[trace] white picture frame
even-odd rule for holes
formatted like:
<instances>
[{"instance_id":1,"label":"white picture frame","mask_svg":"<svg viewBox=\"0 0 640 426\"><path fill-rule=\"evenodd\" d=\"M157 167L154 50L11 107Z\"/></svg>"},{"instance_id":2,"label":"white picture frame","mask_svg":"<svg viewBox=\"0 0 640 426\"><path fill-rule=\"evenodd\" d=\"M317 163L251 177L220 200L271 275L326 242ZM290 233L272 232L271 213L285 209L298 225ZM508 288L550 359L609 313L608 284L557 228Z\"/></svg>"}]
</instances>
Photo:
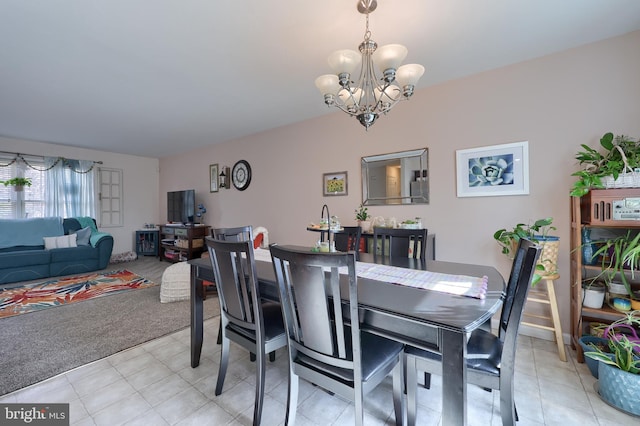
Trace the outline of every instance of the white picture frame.
<instances>
[{"instance_id":1,"label":"white picture frame","mask_svg":"<svg viewBox=\"0 0 640 426\"><path fill-rule=\"evenodd\" d=\"M529 195L529 170L528 141L512 143L460 150L456 150L457 197L501 196L520 195Z\"/></svg>"}]
</instances>

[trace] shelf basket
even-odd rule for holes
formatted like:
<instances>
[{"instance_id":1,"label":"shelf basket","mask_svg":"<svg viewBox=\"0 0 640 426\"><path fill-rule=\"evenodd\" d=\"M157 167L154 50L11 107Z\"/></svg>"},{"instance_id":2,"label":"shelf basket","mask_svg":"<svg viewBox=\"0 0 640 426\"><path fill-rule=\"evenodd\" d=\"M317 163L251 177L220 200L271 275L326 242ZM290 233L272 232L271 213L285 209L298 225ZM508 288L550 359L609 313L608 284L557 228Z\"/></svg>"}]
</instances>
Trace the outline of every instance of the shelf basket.
<instances>
[{"instance_id":1,"label":"shelf basket","mask_svg":"<svg viewBox=\"0 0 640 426\"><path fill-rule=\"evenodd\" d=\"M635 169L630 172L620 173L617 179L614 179L613 176L606 176L601 179L601 181L605 189L620 188L636 188L640 187L640 169Z\"/></svg>"}]
</instances>

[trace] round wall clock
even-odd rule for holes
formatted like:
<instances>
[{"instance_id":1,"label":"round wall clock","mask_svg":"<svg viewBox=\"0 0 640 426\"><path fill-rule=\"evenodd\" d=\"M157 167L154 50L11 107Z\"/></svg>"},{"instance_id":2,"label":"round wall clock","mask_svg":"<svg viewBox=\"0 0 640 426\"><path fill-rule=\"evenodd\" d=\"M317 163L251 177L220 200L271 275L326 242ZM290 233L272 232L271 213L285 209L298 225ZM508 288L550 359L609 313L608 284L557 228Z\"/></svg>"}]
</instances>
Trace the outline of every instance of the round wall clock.
<instances>
[{"instance_id":1,"label":"round wall clock","mask_svg":"<svg viewBox=\"0 0 640 426\"><path fill-rule=\"evenodd\" d=\"M247 189L251 181L251 168L248 162L244 160L240 160L236 162L232 169L232 182L235 188L241 191Z\"/></svg>"}]
</instances>

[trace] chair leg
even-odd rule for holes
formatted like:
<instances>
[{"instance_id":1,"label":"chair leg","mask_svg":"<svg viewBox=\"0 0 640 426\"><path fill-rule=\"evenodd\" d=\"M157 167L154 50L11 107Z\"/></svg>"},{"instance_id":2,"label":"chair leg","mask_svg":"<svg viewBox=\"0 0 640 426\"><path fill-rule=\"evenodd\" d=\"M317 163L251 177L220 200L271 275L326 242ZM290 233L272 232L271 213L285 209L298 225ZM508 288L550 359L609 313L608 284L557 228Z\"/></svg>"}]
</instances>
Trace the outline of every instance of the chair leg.
<instances>
[{"instance_id":1,"label":"chair leg","mask_svg":"<svg viewBox=\"0 0 640 426\"><path fill-rule=\"evenodd\" d=\"M407 401L407 426L413 426L416 424L417 404L416 398L417 388L417 373L418 375L416 357L410 355L406 357L406 367L407 373L406 377Z\"/></svg>"},{"instance_id":2,"label":"chair leg","mask_svg":"<svg viewBox=\"0 0 640 426\"><path fill-rule=\"evenodd\" d=\"M512 375L507 374L503 371L500 377L500 407L502 422L503 425L514 425L517 420L517 416L514 399L514 385Z\"/></svg>"},{"instance_id":3,"label":"chair leg","mask_svg":"<svg viewBox=\"0 0 640 426\"><path fill-rule=\"evenodd\" d=\"M220 345L222 341L222 324L220 321L218 335L217 340L217 344Z\"/></svg>"},{"instance_id":4,"label":"chair leg","mask_svg":"<svg viewBox=\"0 0 640 426\"><path fill-rule=\"evenodd\" d=\"M295 425L297 405L298 396L299 380L298 376L293 373L290 366L289 377L288 396L287 401L287 405L286 418L285 425L287 426L291 425L291 426Z\"/></svg>"},{"instance_id":5,"label":"chair leg","mask_svg":"<svg viewBox=\"0 0 640 426\"><path fill-rule=\"evenodd\" d=\"M274 362L276 358L275 355L275 351L273 351L269 353L269 360L270 362ZM255 362L256 360L256 356L254 353L250 353L250 360L251 362Z\"/></svg>"},{"instance_id":6,"label":"chair leg","mask_svg":"<svg viewBox=\"0 0 640 426\"><path fill-rule=\"evenodd\" d=\"M259 426L261 423L261 418L264 396L265 368L265 356L264 347L260 348L257 348L258 350L256 366L256 389L254 409L253 426Z\"/></svg>"},{"instance_id":7,"label":"chair leg","mask_svg":"<svg viewBox=\"0 0 640 426\"><path fill-rule=\"evenodd\" d=\"M405 354L399 356L400 360L393 370L393 394L394 410L396 422L396 426L403 426L404 422L404 415L405 411L403 394L406 388L404 379L405 375Z\"/></svg>"},{"instance_id":8,"label":"chair leg","mask_svg":"<svg viewBox=\"0 0 640 426\"><path fill-rule=\"evenodd\" d=\"M220 395L222 391L226 373L228 362L230 341L223 336L221 343L221 349L220 362L217 381L215 392L216 396Z\"/></svg>"},{"instance_id":9,"label":"chair leg","mask_svg":"<svg viewBox=\"0 0 640 426\"><path fill-rule=\"evenodd\" d=\"M430 389L431 379L431 374L427 372L424 372L424 388L429 389Z\"/></svg>"}]
</instances>

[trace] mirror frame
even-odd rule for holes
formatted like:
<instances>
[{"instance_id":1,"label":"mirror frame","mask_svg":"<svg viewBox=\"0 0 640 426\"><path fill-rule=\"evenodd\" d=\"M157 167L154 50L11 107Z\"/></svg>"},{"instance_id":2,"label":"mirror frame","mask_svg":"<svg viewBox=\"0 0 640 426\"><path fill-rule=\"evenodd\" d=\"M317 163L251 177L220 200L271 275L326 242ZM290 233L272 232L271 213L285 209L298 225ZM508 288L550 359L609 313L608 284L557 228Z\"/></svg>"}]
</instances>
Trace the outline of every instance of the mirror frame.
<instances>
[{"instance_id":1,"label":"mirror frame","mask_svg":"<svg viewBox=\"0 0 640 426\"><path fill-rule=\"evenodd\" d=\"M367 206L380 205L398 205L429 204L428 150L428 148L419 149L371 156L361 157L362 191L362 204ZM396 159L400 160L401 164L410 159L419 159L419 170L423 171L424 178L423 184L418 185L418 193L410 194L410 185L413 178L406 178L411 171L405 171L401 173L406 179L401 179L401 185L405 190L405 195L385 197L372 197L369 192L371 185L371 170L376 162L381 163Z\"/></svg>"}]
</instances>

